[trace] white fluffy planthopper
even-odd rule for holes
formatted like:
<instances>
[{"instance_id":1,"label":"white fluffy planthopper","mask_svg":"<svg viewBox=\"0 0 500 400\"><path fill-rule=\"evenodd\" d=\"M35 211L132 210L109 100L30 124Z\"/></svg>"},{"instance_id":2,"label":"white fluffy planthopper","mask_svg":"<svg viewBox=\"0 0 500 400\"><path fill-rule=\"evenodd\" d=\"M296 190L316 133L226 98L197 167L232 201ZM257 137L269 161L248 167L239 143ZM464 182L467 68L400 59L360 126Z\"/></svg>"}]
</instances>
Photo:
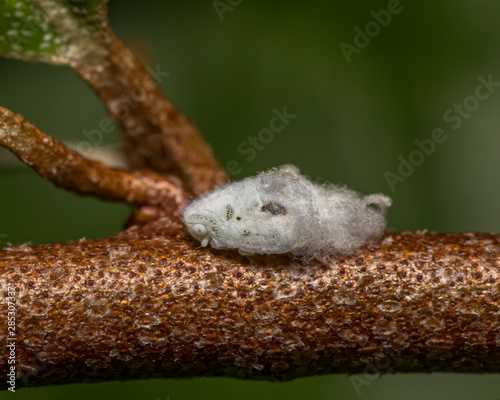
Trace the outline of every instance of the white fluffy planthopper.
<instances>
[{"instance_id":1,"label":"white fluffy planthopper","mask_svg":"<svg viewBox=\"0 0 500 400\"><path fill-rule=\"evenodd\" d=\"M290 253L297 256L322 258L341 253L351 253L365 244L378 241L383 235L386 223L385 219L386 211L392 202L390 198L381 194L374 194L363 197L353 190L331 184L319 184L311 181L299 173L298 169L292 165L285 165L237 182L228 184L204 195L187 206L183 214L183 220L192 236L201 242L202 246L210 245L217 249L238 249L240 253L245 255Z\"/></svg>"}]
</instances>

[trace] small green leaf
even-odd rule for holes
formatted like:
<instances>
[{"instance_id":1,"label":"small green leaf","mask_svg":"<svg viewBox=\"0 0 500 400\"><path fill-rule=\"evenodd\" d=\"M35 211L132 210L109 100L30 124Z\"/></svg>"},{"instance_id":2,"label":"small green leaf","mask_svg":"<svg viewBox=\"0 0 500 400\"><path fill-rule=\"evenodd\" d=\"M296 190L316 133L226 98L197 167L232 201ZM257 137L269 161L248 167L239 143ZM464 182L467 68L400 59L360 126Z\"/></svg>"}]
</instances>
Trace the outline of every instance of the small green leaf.
<instances>
[{"instance_id":1,"label":"small green leaf","mask_svg":"<svg viewBox=\"0 0 500 400\"><path fill-rule=\"evenodd\" d=\"M30 61L42 61L54 64L66 64L88 50L88 43L103 27L107 23L106 0L0 0L0 55Z\"/></svg>"}]
</instances>

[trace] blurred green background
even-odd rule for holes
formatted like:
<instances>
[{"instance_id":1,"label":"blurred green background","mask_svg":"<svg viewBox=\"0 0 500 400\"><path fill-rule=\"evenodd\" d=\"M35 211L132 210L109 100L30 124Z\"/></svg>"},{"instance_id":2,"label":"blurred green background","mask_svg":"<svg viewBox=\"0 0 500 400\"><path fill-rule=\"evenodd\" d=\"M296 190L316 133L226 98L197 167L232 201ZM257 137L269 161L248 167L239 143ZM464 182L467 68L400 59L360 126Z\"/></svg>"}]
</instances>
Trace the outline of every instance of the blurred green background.
<instances>
[{"instance_id":1,"label":"blurred green background","mask_svg":"<svg viewBox=\"0 0 500 400\"><path fill-rule=\"evenodd\" d=\"M148 56L148 64L170 74L161 84L171 100L196 123L224 166L231 162L238 164L235 180L284 163L295 163L308 176L347 185L363 193L383 192L393 197L394 204L389 213L389 226L391 230L472 231L499 232L500 172L499 154L500 90L493 87L488 100L473 100L479 75L500 82L500 2L489 1L444 0L440 2L402 1L390 22L347 62L339 44L354 45L355 27L376 29L374 13L388 8L388 1L346 1L339 4L306 3L295 0L245 0L220 16L211 0L191 2L110 0L110 23L119 36ZM358 396L348 376L309 377L286 383L249 382L232 379L157 380L24 389L15 394L17 399L83 399L136 398L156 400L223 399L304 399L391 399L500 399L500 376L434 374L385 376L364 387ZM26 168L12 166L0 170L0 244L29 242L37 244L108 236L120 231L130 209L126 206L85 198L57 189ZM69 68L0 59L0 104L24 116L46 132L62 140L85 141L82 131L96 128L106 112L94 94ZM418 148L414 140L425 140L439 127L448 137L406 178L391 188L386 179L387 172L398 174L399 163ZM267 144L260 142L253 160L241 149L250 149L249 138L268 126L275 108L284 109L297 116ZM444 112L465 101L472 110L457 130L443 118ZM108 145L120 142L119 128L104 137ZM2 148L0 160L6 159Z\"/></svg>"}]
</instances>

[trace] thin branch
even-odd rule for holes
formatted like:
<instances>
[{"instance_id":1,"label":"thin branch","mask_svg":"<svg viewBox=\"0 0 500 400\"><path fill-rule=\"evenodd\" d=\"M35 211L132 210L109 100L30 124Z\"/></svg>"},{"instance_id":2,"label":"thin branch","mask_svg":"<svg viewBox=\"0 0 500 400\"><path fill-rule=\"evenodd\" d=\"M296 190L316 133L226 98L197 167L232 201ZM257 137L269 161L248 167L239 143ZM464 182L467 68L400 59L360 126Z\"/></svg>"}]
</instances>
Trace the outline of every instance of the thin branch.
<instances>
[{"instance_id":1,"label":"thin branch","mask_svg":"<svg viewBox=\"0 0 500 400\"><path fill-rule=\"evenodd\" d=\"M43 177L60 187L80 194L91 195L104 200L120 201L138 205L161 205L168 209L176 208L183 203L184 195L180 181L176 178L164 176L149 170L133 171L108 167L99 162L86 159L78 153L69 149L57 140L39 130L21 116L0 106L0 145L7 148L15 154L19 159L33 168Z\"/></svg>"},{"instance_id":2,"label":"thin branch","mask_svg":"<svg viewBox=\"0 0 500 400\"><path fill-rule=\"evenodd\" d=\"M386 365L379 372L500 372L500 234L388 234L380 247L366 248L351 256L338 257L326 265L315 261L307 264L284 256L246 258L231 251L222 252L198 247L179 223L164 219L142 227L134 227L112 238L32 247L22 246L0 251L0 278L2 294L7 297L7 285L16 288L16 356L18 360L18 388L24 386L21 379L34 386L86 381L164 377L227 376L251 379L284 380L316 374L364 372L368 365ZM2 376L6 373L5 352L1 352ZM7 318L1 318L0 332L7 332ZM0 347L5 349L6 337L0 336Z\"/></svg>"},{"instance_id":3,"label":"thin branch","mask_svg":"<svg viewBox=\"0 0 500 400\"><path fill-rule=\"evenodd\" d=\"M149 168L157 171L179 176L195 194L200 194L228 181L228 176L215 158L211 149L192 122L178 111L165 97L157 83L168 75L157 66L149 70L155 75L156 83L136 57L112 32L107 24L96 38L101 40L101 47L93 52L85 53L85 57L74 59L70 64L94 90L104 103L109 113L120 125L125 135L125 148L132 168Z\"/></svg>"}]
</instances>

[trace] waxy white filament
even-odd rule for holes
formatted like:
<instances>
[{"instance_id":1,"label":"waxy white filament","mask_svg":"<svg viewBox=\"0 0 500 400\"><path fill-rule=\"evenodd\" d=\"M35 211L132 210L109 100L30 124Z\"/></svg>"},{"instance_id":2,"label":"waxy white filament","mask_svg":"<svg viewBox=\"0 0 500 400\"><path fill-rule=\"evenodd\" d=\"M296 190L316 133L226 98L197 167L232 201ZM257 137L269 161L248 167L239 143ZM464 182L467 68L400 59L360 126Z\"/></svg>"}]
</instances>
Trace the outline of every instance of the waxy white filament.
<instances>
[{"instance_id":1,"label":"waxy white filament","mask_svg":"<svg viewBox=\"0 0 500 400\"><path fill-rule=\"evenodd\" d=\"M319 184L311 181L299 173L298 169L292 165L285 165L244 180L226 185L204 195L187 206L183 214L183 219L190 233L205 246L209 245L218 249L237 249L243 254L271 254L290 253L300 256L323 258L336 253L351 253L365 244L377 241L382 237L385 227L385 216L387 209L391 204L391 198L381 194L374 194L363 197L353 190L331 184Z\"/></svg>"}]
</instances>

